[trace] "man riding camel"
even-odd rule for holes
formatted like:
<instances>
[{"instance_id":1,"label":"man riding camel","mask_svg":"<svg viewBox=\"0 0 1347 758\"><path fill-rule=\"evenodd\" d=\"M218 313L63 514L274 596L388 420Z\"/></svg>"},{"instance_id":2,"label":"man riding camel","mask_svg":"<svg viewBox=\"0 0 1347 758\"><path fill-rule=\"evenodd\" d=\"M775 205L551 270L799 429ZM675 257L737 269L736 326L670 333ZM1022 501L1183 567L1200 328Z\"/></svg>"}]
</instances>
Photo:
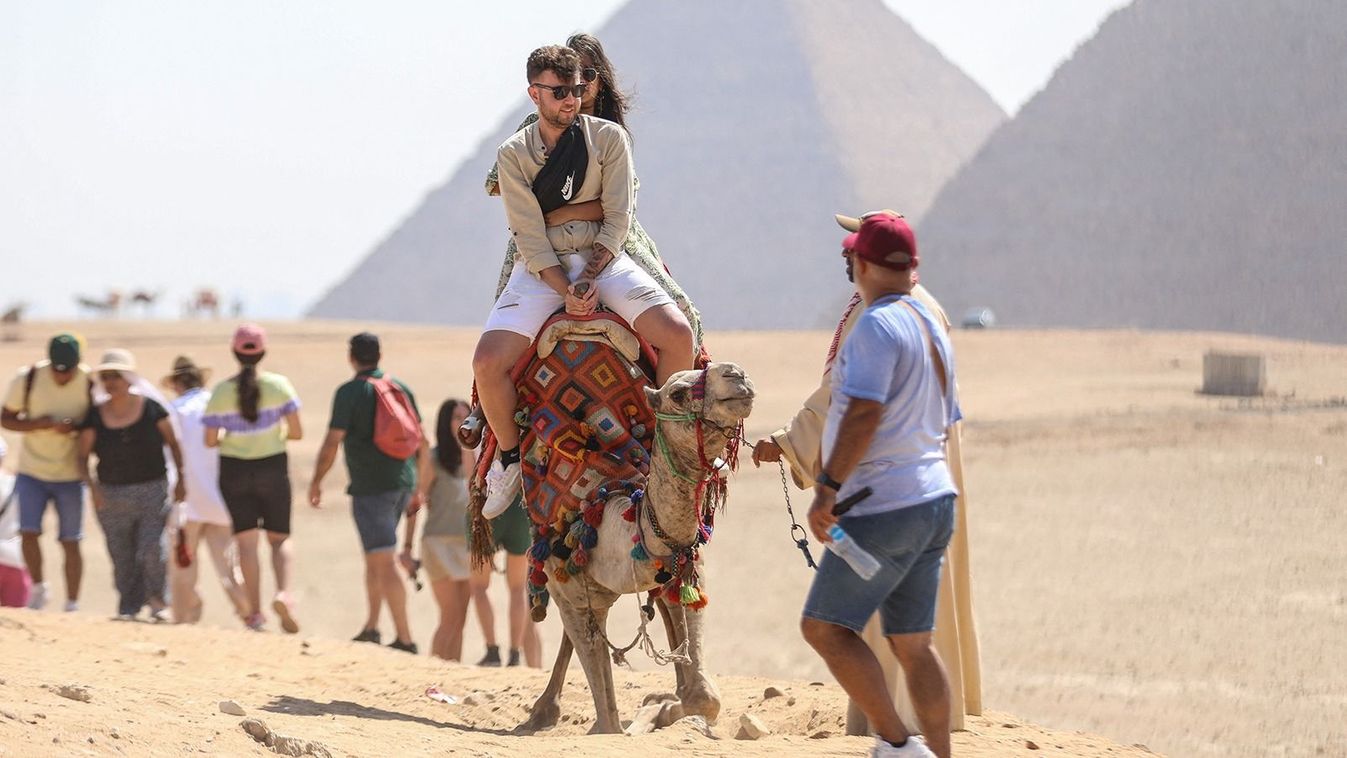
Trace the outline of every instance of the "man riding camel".
<instances>
[{"instance_id":1,"label":"man riding camel","mask_svg":"<svg viewBox=\"0 0 1347 758\"><path fill-rule=\"evenodd\" d=\"M669 295L621 251L633 210L633 168L629 137L620 125L578 113L584 88L579 55L567 47L546 46L531 52L526 65L529 96L538 108L538 121L514 134L498 149L499 183L506 215L519 255L508 283L490 312L472 363L481 407L497 440L500 457L487 478L487 498L482 511L489 519L503 512L520 493L520 434L514 420L518 394L509 373L547 319L560 307L575 316L589 316L601 304L629 323L658 353L657 387L671 374L693 367L693 338L690 326ZM561 206L600 199L604 214L602 221L573 221L549 227L546 216Z\"/></svg>"}]
</instances>

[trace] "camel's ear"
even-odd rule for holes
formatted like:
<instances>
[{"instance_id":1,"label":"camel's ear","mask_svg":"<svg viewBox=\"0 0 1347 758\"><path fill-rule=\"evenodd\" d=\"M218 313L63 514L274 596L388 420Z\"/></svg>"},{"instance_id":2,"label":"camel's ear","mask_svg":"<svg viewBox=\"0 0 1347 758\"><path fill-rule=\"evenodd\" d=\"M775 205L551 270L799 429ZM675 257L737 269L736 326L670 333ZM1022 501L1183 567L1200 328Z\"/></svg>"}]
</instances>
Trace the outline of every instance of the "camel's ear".
<instances>
[{"instance_id":1,"label":"camel's ear","mask_svg":"<svg viewBox=\"0 0 1347 758\"><path fill-rule=\"evenodd\" d=\"M648 403L652 411L658 411L661 403L661 397L659 391L647 385L644 390Z\"/></svg>"}]
</instances>

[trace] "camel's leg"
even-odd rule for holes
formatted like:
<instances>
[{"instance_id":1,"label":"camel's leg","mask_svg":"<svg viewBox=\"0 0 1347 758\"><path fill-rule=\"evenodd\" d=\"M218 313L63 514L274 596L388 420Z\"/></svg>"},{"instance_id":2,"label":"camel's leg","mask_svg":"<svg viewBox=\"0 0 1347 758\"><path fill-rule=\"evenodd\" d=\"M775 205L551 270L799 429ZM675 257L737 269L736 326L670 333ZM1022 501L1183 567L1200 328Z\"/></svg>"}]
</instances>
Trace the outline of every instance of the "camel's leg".
<instances>
[{"instance_id":1,"label":"camel's leg","mask_svg":"<svg viewBox=\"0 0 1347 758\"><path fill-rule=\"evenodd\" d=\"M685 630L685 621L680 619L676 622L674 618L674 610L670 606L661 593L656 600L656 605L659 610L667 635L670 652L676 651L682 643L681 633ZM684 665L679 664L675 666L677 692L681 693L685 687L686 681L686 673ZM676 610L680 615L683 611L681 603Z\"/></svg>"},{"instance_id":2,"label":"camel's leg","mask_svg":"<svg viewBox=\"0 0 1347 758\"><path fill-rule=\"evenodd\" d=\"M678 694L687 715L697 714L704 716L708 723L715 723L720 711L721 703L718 688L706 673L703 645L704 612L697 610L688 610L681 607L677 610L670 608L671 614L677 623L681 615L680 637L688 640L687 653L691 661L686 667L684 681L679 688Z\"/></svg>"},{"instance_id":3,"label":"camel's leg","mask_svg":"<svg viewBox=\"0 0 1347 758\"><path fill-rule=\"evenodd\" d=\"M587 678L594 699L596 719L594 726L590 730L590 734L620 733L622 729L616 704L616 698L608 647L598 632L590 633L589 610L584 607L577 607L554 595L554 600L563 600L557 603L567 635L571 640ZM599 630L605 630L609 606L616 596L609 593L603 593L609 596L599 601L607 604L591 609Z\"/></svg>"},{"instance_id":4,"label":"camel's leg","mask_svg":"<svg viewBox=\"0 0 1347 758\"><path fill-rule=\"evenodd\" d=\"M532 733L553 727L558 723L560 714L559 701L574 648L568 635L563 634L550 679L545 689L533 705L529 719L514 730L520 733Z\"/></svg>"}]
</instances>

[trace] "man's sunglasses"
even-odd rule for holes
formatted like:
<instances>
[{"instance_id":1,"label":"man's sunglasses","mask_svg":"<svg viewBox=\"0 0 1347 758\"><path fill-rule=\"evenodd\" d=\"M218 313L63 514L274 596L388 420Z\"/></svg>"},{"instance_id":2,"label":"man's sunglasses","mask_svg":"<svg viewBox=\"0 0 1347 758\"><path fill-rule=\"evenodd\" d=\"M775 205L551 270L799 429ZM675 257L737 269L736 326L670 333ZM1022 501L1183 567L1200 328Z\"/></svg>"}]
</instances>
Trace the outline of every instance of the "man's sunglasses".
<instances>
[{"instance_id":1,"label":"man's sunglasses","mask_svg":"<svg viewBox=\"0 0 1347 758\"><path fill-rule=\"evenodd\" d=\"M122 380L124 378L121 372L117 371L104 371L98 373L98 377L102 382Z\"/></svg>"},{"instance_id":2,"label":"man's sunglasses","mask_svg":"<svg viewBox=\"0 0 1347 758\"><path fill-rule=\"evenodd\" d=\"M562 101L573 95L576 98L582 98L588 87L587 83L572 85L551 86L537 83L529 83L533 86L546 90L550 90L555 100Z\"/></svg>"}]
</instances>

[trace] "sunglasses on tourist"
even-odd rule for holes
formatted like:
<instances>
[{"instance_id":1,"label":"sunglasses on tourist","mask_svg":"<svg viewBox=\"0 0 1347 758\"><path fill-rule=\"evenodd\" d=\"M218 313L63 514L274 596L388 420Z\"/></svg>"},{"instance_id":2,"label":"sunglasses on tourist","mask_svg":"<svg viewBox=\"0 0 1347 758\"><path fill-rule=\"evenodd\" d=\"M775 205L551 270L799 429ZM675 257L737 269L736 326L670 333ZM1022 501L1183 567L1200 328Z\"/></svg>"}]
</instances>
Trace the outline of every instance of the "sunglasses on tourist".
<instances>
[{"instance_id":1,"label":"sunglasses on tourist","mask_svg":"<svg viewBox=\"0 0 1347 758\"><path fill-rule=\"evenodd\" d=\"M102 371L104 372L99 372L98 377L102 382L115 381L123 379L121 372L117 371Z\"/></svg>"},{"instance_id":2,"label":"sunglasses on tourist","mask_svg":"<svg viewBox=\"0 0 1347 758\"><path fill-rule=\"evenodd\" d=\"M581 75L585 82L594 82L598 77L598 72L596 68L592 67L586 67L581 69Z\"/></svg>"},{"instance_id":3,"label":"sunglasses on tourist","mask_svg":"<svg viewBox=\"0 0 1347 758\"><path fill-rule=\"evenodd\" d=\"M588 87L587 83L572 85L551 86L537 83L530 83L531 86L546 90L550 90L555 100L562 101L571 96L577 98L582 98Z\"/></svg>"}]
</instances>

